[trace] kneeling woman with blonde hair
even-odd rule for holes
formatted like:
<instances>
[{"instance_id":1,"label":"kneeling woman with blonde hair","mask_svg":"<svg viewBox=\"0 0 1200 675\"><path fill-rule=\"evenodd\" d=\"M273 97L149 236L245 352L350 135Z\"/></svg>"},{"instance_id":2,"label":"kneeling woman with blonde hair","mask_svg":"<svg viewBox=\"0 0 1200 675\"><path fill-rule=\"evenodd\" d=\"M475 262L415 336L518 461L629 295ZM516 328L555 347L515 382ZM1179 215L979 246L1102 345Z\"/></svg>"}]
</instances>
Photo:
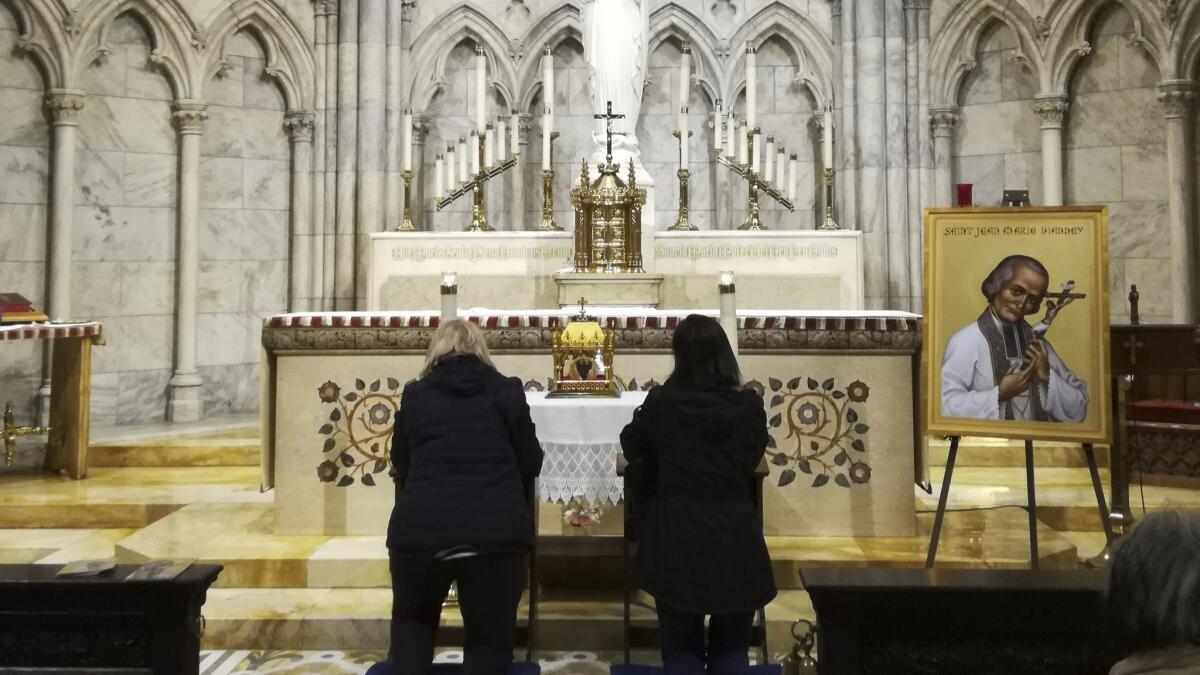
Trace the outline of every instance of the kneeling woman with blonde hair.
<instances>
[{"instance_id":1,"label":"kneeling woman with blonde hair","mask_svg":"<svg viewBox=\"0 0 1200 675\"><path fill-rule=\"evenodd\" d=\"M405 385L395 423L391 454L396 476L396 497L387 535L393 593L391 656L395 672L413 675L430 672L441 607L452 581L457 583L465 631L463 674L506 674L512 661L517 607L522 593L524 562L535 535L526 494L541 467L543 457L519 379L502 376L493 365L481 330L469 321L453 320L441 325L435 333L421 378Z\"/></svg>"}]
</instances>

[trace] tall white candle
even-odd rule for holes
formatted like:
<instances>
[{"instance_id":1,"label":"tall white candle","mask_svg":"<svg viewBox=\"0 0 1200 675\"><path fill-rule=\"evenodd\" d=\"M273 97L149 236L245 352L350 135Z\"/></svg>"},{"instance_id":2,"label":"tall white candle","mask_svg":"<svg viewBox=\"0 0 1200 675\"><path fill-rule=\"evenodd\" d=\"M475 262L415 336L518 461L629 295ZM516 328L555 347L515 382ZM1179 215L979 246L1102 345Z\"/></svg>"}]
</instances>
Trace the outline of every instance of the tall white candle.
<instances>
[{"instance_id":1,"label":"tall white candle","mask_svg":"<svg viewBox=\"0 0 1200 675\"><path fill-rule=\"evenodd\" d=\"M736 123L734 111L732 109L728 112L727 121L725 154L732 160L738 159L737 150L739 145L737 140L738 134L738 127Z\"/></svg>"},{"instance_id":2,"label":"tall white candle","mask_svg":"<svg viewBox=\"0 0 1200 675\"><path fill-rule=\"evenodd\" d=\"M756 61L756 50L753 46L748 44L746 51L746 92L745 96L746 104L746 117L749 127L753 130L757 125L757 84Z\"/></svg>"},{"instance_id":3,"label":"tall white candle","mask_svg":"<svg viewBox=\"0 0 1200 675\"><path fill-rule=\"evenodd\" d=\"M402 130L402 140L403 154L402 171L411 171L412 167L413 143L412 145L413 131L413 117L411 108L405 108L403 113Z\"/></svg>"},{"instance_id":4,"label":"tall white candle","mask_svg":"<svg viewBox=\"0 0 1200 675\"><path fill-rule=\"evenodd\" d=\"M475 60L476 64L475 99L476 106L475 115L475 127L477 131L483 130L486 122L486 59L483 48L481 45L476 47L476 56Z\"/></svg>"},{"instance_id":5,"label":"tall white candle","mask_svg":"<svg viewBox=\"0 0 1200 675\"><path fill-rule=\"evenodd\" d=\"M511 135L510 143L512 155L516 155L520 153L519 141L520 125L519 110L513 109L510 114L510 126L509 131Z\"/></svg>"},{"instance_id":6,"label":"tall white candle","mask_svg":"<svg viewBox=\"0 0 1200 675\"><path fill-rule=\"evenodd\" d=\"M445 162L442 153L437 153L435 161L435 192L436 198L441 199L445 192L444 180L445 182L444 166Z\"/></svg>"},{"instance_id":7,"label":"tall white candle","mask_svg":"<svg viewBox=\"0 0 1200 675\"><path fill-rule=\"evenodd\" d=\"M685 105L680 112L680 169L687 169L690 161L689 150L689 132L690 122L688 113L688 109Z\"/></svg>"},{"instance_id":8,"label":"tall white candle","mask_svg":"<svg viewBox=\"0 0 1200 675\"><path fill-rule=\"evenodd\" d=\"M765 148L765 157L763 169L763 177L764 181L769 183L775 181L775 175L774 171L775 165L775 140L773 136L767 138Z\"/></svg>"},{"instance_id":9,"label":"tall white candle","mask_svg":"<svg viewBox=\"0 0 1200 675\"><path fill-rule=\"evenodd\" d=\"M550 45L548 44L544 46L542 59L543 75L543 92L544 106L552 115L555 105L554 61Z\"/></svg>"},{"instance_id":10,"label":"tall white candle","mask_svg":"<svg viewBox=\"0 0 1200 675\"><path fill-rule=\"evenodd\" d=\"M484 150L484 168L490 170L494 164L494 133L493 126L489 123L486 128L486 132L483 138Z\"/></svg>"},{"instance_id":11,"label":"tall white candle","mask_svg":"<svg viewBox=\"0 0 1200 675\"><path fill-rule=\"evenodd\" d=\"M505 145L507 140L506 125L505 121L503 117L498 117L495 127L495 157L498 162L504 162L508 157Z\"/></svg>"},{"instance_id":12,"label":"tall white candle","mask_svg":"<svg viewBox=\"0 0 1200 675\"><path fill-rule=\"evenodd\" d=\"M714 139L713 149L720 152L723 148L723 131L722 126L724 122L724 118L722 110L722 103L721 99L717 99L713 117Z\"/></svg>"},{"instance_id":13,"label":"tall white candle","mask_svg":"<svg viewBox=\"0 0 1200 675\"><path fill-rule=\"evenodd\" d=\"M823 147L823 164L826 169L833 167L833 152L834 118L832 108L827 106L824 116Z\"/></svg>"},{"instance_id":14,"label":"tall white candle","mask_svg":"<svg viewBox=\"0 0 1200 675\"><path fill-rule=\"evenodd\" d=\"M743 120L738 127L737 139L738 151L738 163L743 166L749 165L748 130L746 121Z\"/></svg>"},{"instance_id":15,"label":"tall white candle","mask_svg":"<svg viewBox=\"0 0 1200 675\"><path fill-rule=\"evenodd\" d=\"M796 200L797 182L798 159L796 154L791 154L788 169L787 195L790 202Z\"/></svg>"},{"instance_id":16,"label":"tall white candle","mask_svg":"<svg viewBox=\"0 0 1200 675\"><path fill-rule=\"evenodd\" d=\"M785 179L787 175L786 152L784 148L780 145L777 150L775 161L776 162L775 177L777 185L782 186L785 184Z\"/></svg>"},{"instance_id":17,"label":"tall white candle","mask_svg":"<svg viewBox=\"0 0 1200 675\"><path fill-rule=\"evenodd\" d=\"M468 145L468 151L470 155L470 163L471 171L469 175L471 177L478 175L480 168L480 145L481 139L479 133L472 129Z\"/></svg>"},{"instance_id":18,"label":"tall white candle","mask_svg":"<svg viewBox=\"0 0 1200 675\"><path fill-rule=\"evenodd\" d=\"M542 148L542 165L543 171L551 171L551 129L552 119L550 109L546 108L544 112L543 117Z\"/></svg>"},{"instance_id":19,"label":"tall white candle","mask_svg":"<svg viewBox=\"0 0 1200 675\"><path fill-rule=\"evenodd\" d=\"M689 46L685 45L681 54L680 67L679 94L679 106L682 108L689 106L690 100L691 78L691 51ZM679 129L683 128L683 123L682 118L684 114L681 109Z\"/></svg>"},{"instance_id":20,"label":"tall white candle","mask_svg":"<svg viewBox=\"0 0 1200 675\"><path fill-rule=\"evenodd\" d=\"M447 192L452 191L458 183L457 170L458 163L456 150L454 144L447 145L446 156L446 183L444 187Z\"/></svg>"},{"instance_id":21,"label":"tall white candle","mask_svg":"<svg viewBox=\"0 0 1200 675\"><path fill-rule=\"evenodd\" d=\"M458 143L458 183L464 183L468 181L468 172L469 162L467 145L465 137L460 137Z\"/></svg>"},{"instance_id":22,"label":"tall white candle","mask_svg":"<svg viewBox=\"0 0 1200 675\"><path fill-rule=\"evenodd\" d=\"M751 171L757 174L761 174L762 136L758 130L754 130L750 137L749 152L750 157Z\"/></svg>"}]
</instances>

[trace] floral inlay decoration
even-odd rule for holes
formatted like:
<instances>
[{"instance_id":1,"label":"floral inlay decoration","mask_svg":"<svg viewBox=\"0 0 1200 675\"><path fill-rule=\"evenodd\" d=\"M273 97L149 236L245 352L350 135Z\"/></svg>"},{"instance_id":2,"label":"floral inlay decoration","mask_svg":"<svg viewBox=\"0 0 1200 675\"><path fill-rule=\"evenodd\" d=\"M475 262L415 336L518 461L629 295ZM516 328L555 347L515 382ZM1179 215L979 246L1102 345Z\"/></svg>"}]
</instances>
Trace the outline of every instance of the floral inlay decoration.
<instances>
[{"instance_id":1,"label":"floral inlay decoration","mask_svg":"<svg viewBox=\"0 0 1200 675\"><path fill-rule=\"evenodd\" d=\"M820 488L831 482L844 488L870 482L871 472L865 438L870 426L864 420L862 406L869 398L870 387L857 379L841 389L832 377L821 381L811 378L794 377L785 383L781 379L770 378L766 388L756 381L746 385L770 396L768 407L770 433L767 452L772 465L783 468L778 477L778 486L783 487L793 483L801 473L812 476L811 486Z\"/></svg>"},{"instance_id":2,"label":"floral inlay decoration","mask_svg":"<svg viewBox=\"0 0 1200 675\"><path fill-rule=\"evenodd\" d=\"M386 474L390 468L390 448L395 414L400 406L401 383L396 379L388 377L368 383L361 379L355 380L353 389L345 392L339 384L329 380L317 388L318 397L328 411L327 421L317 431L323 438L323 460L317 465L317 475L321 482L336 483L336 487L349 487L357 482L367 486L376 486L379 474Z\"/></svg>"}]
</instances>

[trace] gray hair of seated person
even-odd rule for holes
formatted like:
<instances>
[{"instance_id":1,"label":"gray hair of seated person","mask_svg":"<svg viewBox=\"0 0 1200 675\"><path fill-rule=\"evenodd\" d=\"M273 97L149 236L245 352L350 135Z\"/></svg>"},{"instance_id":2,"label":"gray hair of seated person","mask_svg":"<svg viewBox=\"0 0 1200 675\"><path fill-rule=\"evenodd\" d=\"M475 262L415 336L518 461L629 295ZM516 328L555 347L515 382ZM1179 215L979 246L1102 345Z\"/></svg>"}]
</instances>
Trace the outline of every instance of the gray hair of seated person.
<instances>
[{"instance_id":1,"label":"gray hair of seated person","mask_svg":"<svg viewBox=\"0 0 1200 675\"><path fill-rule=\"evenodd\" d=\"M1017 254L1008 256L1001 260L981 284L981 292L989 302L993 299L1003 286L1015 276L1017 265L1022 265L1044 276L1049 280L1050 276L1046 267L1038 260L1030 256Z\"/></svg>"},{"instance_id":2,"label":"gray hair of seated person","mask_svg":"<svg viewBox=\"0 0 1200 675\"><path fill-rule=\"evenodd\" d=\"M1110 624L1116 639L1135 650L1187 645L1200 645L1200 515L1182 514L1174 510L1147 514L1130 532L1115 543L1110 565L1107 598Z\"/></svg>"}]
</instances>

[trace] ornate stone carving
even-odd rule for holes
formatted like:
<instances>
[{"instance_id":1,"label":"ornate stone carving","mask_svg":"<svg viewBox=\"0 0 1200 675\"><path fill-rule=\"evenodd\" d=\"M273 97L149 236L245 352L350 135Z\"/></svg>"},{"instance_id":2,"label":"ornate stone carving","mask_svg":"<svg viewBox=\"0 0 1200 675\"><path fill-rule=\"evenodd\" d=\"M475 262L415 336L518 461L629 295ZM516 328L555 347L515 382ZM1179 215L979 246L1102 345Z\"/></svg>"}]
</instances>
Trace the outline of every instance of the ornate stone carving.
<instances>
[{"instance_id":1,"label":"ornate stone carving","mask_svg":"<svg viewBox=\"0 0 1200 675\"><path fill-rule=\"evenodd\" d=\"M187 102L181 101L173 104L173 121L181 134L195 134L202 133L204 124L208 117L206 104L199 102Z\"/></svg>"},{"instance_id":2,"label":"ornate stone carving","mask_svg":"<svg viewBox=\"0 0 1200 675\"><path fill-rule=\"evenodd\" d=\"M518 139L518 145L527 145L528 141L528 135L532 128L532 115L524 113L519 114Z\"/></svg>"},{"instance_id":3,"label":"ornate stone carving","mask_svg":"<svg viewBox=\"0 0 1200 675\"><path fill-rule=\"evenodd\" d=\"M732 50L732 46L728 39L720 39L717 43L715 49L715 54L717 58L723 61L729 58Z\"/></svg>"},{"instance_id":4,"label":"ornate stone carving","mask_svg":"<svg viewBox=\"0 0 1200 675\"><path fill-rule=\"evenodd\" d=\"M425 143L431 126L429 117L426 115L413 115L413 135L412 140L413 144L423 146Z\"/></svg>"},{"instance_id":5,"label":"ornate stone carving","mask_svg":"<svg viewBox=\"0 0 1200 675\"><path fill-rule=\"evenodd\" d=\"M525 45L524 40L517 38L509 40L508 47L509 56L515 61L519 62L523 60L525 56Z\"/></svg>"},{"instance_id":6,"label":"ornate stone carving","mask_svg":"<svg viewBox=\"0 0 1200 675\"><path fill-rule=\"evenodd\" d=\"M1179 12L1180 0L1157 0L1163 21L1169 25L1175 24L1179 17Z\"/></svg>"},{"instance_id":7,"label":"ornate stone carving","mask_svg":"<svg viewBox=\"0 0 1200 675\"><path fill-rule=\"evenodd\" d=\"M1197 95L1195 90L1182 85L1166 84L1159 87L1158 99L1163 107L1164 115L1167 119L1176 118L1186 118L1189 114Z\"/></svg>"},{"instance_id":8,"label":"ornate stone carving","mask_svg":"<svg viewBox=\"0 0 1200 675\"><path fill-rule=\"evenodd\" d=\"M831 14L832 17L838 17L842 16L842 0L831 0L830 4Z\"/></svg>"},{"instance_id":9,"label":"ornate stone carving","mask_svg":"<svg viewBox=\"0 0 1200 675\"><path fill-rule=\"evenodd\" d=\"M957 108L935 108L930 111L930 122L934 136L943 136L947 137L952 135L959 118L959 113Z\"/></svg>"},{"instance_id":10,"label":"ornate stone carving","mask_svg":"<svg viewBox=\"0 0 1200 675\"><path fill-rule=\"evenodd\" d=\"M1049 40L1052 30L1049 21L1043 16L1040 15L1034 18L1034 28L1037 39L1041 42L1044 43Z\"/></svg>"},{"instance_id":11,"label":"ornate stone carving","mask_svg":"<svg viewBox=\"0 0 1200 675\"><path fill-rule=\"evenodd\" d=\"M304 142L311 142L313 138L313 132L315 121L315 114L310 112L290 112L285 116L284 125L288 130L293 143Z\"/></svg>"},{"instance_id":12,"label":"ornate stone carving","mask_svg":"<svg viewBox=\"0 0 1200 675\"><path fill-rule=\"evenodd\" d=\"M1042 120L1042 128L1061 128L1066 114L1069 108L1069 103L1065 96L1050 96L1048 97L1039 97L1036 101L1033 108Z\"/></svg>"},{"instance_id":13,"label":"ornate stone carving","mask_svg":"<svg viewBox=\"0 0 1200 675\"><path fill-rule=\"evenodd\" d=\"M79 115L85 104L85 97L82 92L63 90L52 90L45 96L45 104L51 116L52 124L56 126L74 126L78 124Z\"/></svg>"}]
</instances>

